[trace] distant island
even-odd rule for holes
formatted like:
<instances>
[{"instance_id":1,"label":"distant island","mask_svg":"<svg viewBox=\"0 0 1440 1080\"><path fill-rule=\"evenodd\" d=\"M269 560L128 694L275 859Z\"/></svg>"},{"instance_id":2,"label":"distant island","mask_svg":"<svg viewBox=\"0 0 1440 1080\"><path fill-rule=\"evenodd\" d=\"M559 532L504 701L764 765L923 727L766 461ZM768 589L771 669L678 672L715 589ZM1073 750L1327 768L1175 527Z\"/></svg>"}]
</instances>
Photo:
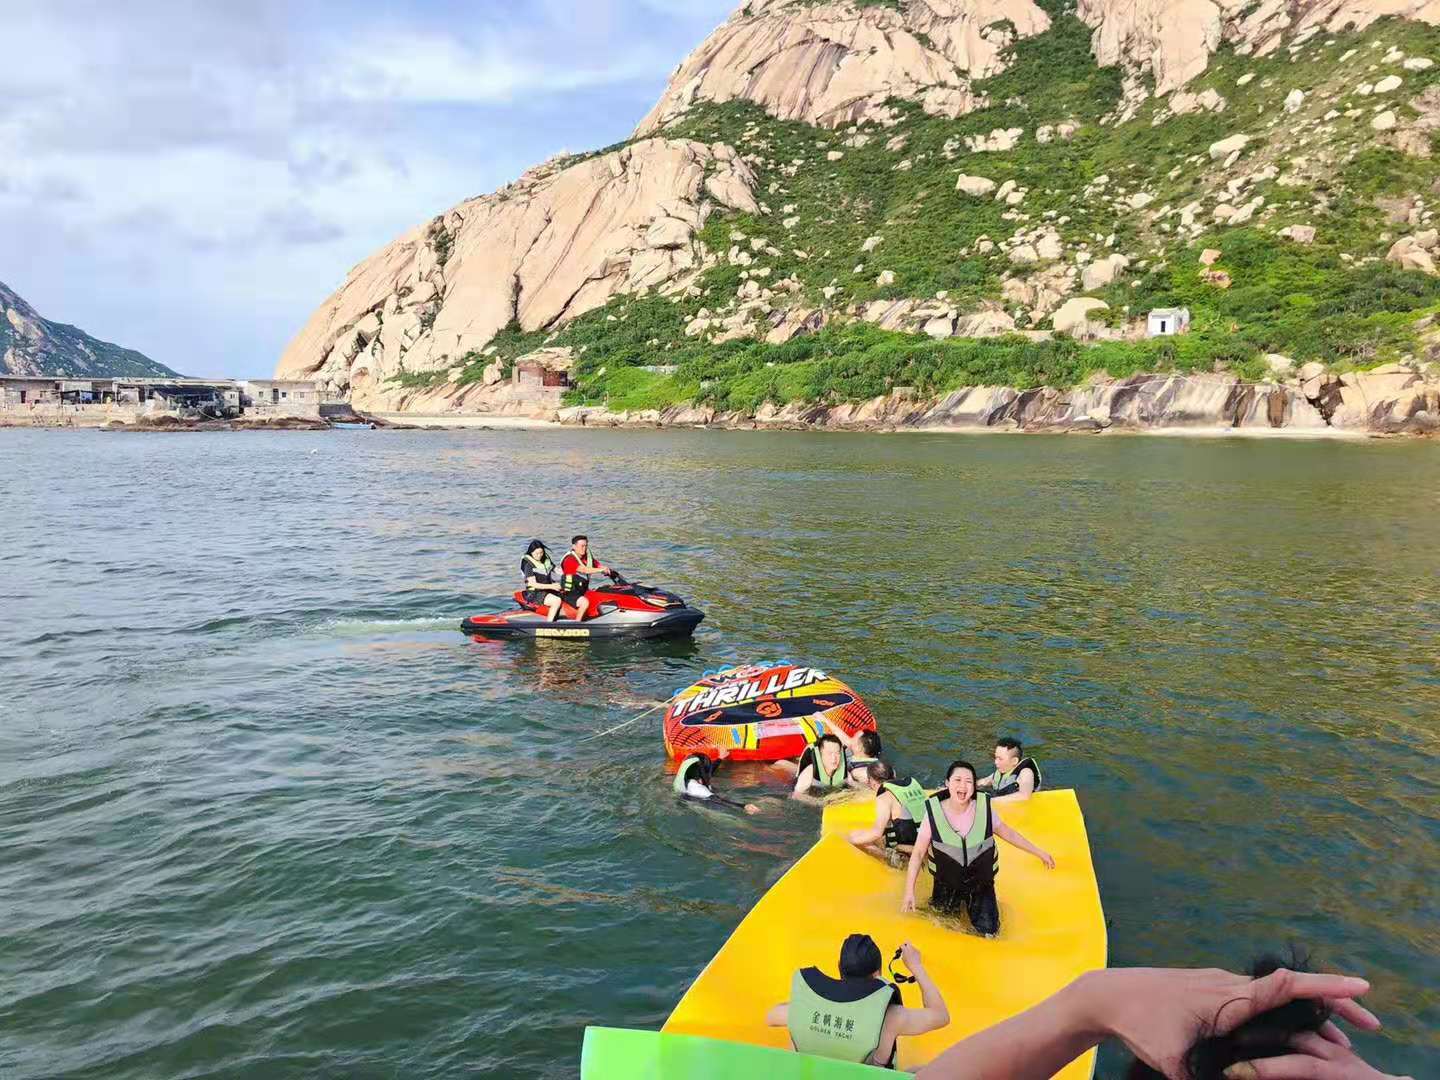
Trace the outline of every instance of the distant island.
<instances>
[{"instance_id":1,"label":"distant island","mask_svg":"<svg viewBox=\"0 0 1440 1080\"><path fill-rule=\"evenodd\" d=\"M0 375L31 376L126 377L175 378L178 373L137 351L95 338L74 326L51 321L39 315L34 308L4 283L0 281Z\"/></svg>"}]
</instances>

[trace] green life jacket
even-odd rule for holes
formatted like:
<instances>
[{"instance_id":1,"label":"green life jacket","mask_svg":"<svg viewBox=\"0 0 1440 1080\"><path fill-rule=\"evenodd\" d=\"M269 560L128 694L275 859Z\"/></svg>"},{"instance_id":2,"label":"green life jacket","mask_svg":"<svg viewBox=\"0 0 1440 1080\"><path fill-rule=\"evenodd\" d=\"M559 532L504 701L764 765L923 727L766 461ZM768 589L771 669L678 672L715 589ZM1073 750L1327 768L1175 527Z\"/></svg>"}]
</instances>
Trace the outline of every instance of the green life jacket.
<instances>
[{"instance_id":1,"label":"green life jacket","mask_svg":"<svg viewBox=\"0 0 1440 1080\"><path fill-rule=\"evenodd\" d=\"M899 1001L895 986L875 978L834 979L811 967L796 972L792 979L787 1025L794 1048L801 1053L853 1063L866 1063L878 1047L888 1008Z\"/></svg>"},{"instance_id":2,"label":"green life jacket","mask_svg":"<svg viewBox=\"0 0 1440 1080\"><path fill-rule=\"evenodd\" d=\"M1038 764L1031 757L1026 757L1017 763L1014 769L1003 774L996 770L989 778L991 782L991 796L998 797L1011 794L1019 791L1019 774L1026 768L1033 770L1035 778L1034 790L1039 791L1042 785L1041 774Z\"/></svg>"},{"instance_id":3,"label":"green life jacket","mask_svg":"<svg viewBox=\"0 0 1440 1080\"><path fill-rule=\"evenodd\" d=\"M827 773L824 768L821 752L817 744L812 744L810 751L810 759L813 771L812 787L833 791L844 790L849 772L849 762L848 753L842 746L840 761L833 773Z\"/></svg>"},{"instance_id":4,"label":"green life jacket","mask_svg":"<svg viewBox=\"0 0 1440 1080\"><path fill-rule=\"evenodd\" d=\"M954 829L946 815L938 795L927 798L925 806L932 833L932 848L963 869L979 862L996 849L989 794L981 792L976 794L974 819L967 833L963 837Z\"/></svg>"},{"instance_id":5,"label":"green life jacket","mask_svg":"<svg viewBox=\"0 0 1440 1080\"><path fill-rule=\"evenodd\" d=\"M587 589L589 585L589 576L581 573L567 574L562 576L562 586L565 591L570 592ZM589 553L583 561L572 549L569 554L575 556L577 563L581 569L597 569L599 565Z\"/></svg>"},{"instance_id":6,"label":"green life jacket","mask_svg":"<svg viewBox=\"0 0 1440 1080\"><path fill-rule=\"evenodd\" d=\"M556 568L547 555L538 560L528 553L522 559L522 563L530 567L530 571L526 572L528 577L532 576L546 583L551 583Z\"/></svg>"},{"instance_id":7,"label":"green life jacket","mask_svg":"<svg viewBox=\"0 0 1440 1080\"><path fill-rule=\"evenodd\" d=\"M918 780L911 778L903 785L896 781L887 781L882 784L882 789L892 794L910 819L918 824L924 817L927 796L925 790Z\"/></svg>"},{"instance_id":8,"label":"green life jacket","mask_svg":"<svg viewBox=\"0 0 1440 1080\"><path fill-rule=\"evenodd\" d=\"M708 762L704 755L692 754L681 763L674 776L673 787L674 792L679 795L685 795L687 785L690 779L696 779L708 785L705 766Z\"/></svg>"}]
</instances>

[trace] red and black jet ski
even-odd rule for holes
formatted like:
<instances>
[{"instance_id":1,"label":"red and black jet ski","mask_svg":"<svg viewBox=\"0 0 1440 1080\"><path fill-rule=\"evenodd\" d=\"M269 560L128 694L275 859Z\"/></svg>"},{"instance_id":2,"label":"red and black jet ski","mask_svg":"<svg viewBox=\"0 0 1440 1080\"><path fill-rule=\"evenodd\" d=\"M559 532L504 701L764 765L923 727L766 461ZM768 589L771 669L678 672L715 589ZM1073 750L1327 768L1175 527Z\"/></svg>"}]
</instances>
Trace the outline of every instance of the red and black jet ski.
<instances>
[{"instance_id":1,"label":"red and black jet ski","mask_svg":"<svg viewBox=\"0 0 1440 1080\"><path fill-rule=\"evenodd\" d=\"M592 639L625 637L647 639L690 635L704 617L703 613L687 605L679 596L663 590L629 582L616 573L613 583L589 588L590 608L583 623L577 619L577 612L569 603L563 603L557 620L547 621L545 605L528 603L522 590L514 594L520 609L501 613L471 616L461 623L461 631L477 640L520 637Z\"/></svg>"}]
</instances>

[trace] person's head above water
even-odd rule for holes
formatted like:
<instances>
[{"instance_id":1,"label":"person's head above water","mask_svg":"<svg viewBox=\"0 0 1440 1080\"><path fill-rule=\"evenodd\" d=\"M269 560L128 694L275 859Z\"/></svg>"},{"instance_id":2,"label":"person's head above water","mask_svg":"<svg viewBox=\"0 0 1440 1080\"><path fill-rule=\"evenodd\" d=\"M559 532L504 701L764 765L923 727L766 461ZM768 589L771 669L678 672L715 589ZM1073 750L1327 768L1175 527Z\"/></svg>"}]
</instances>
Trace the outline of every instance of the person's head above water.
<instances>
[{"instance_id":1,"label":"person's head above water","mask_svg":"<svg viewBox=\"0 0 1440 1080\"><path fill-rule=\"evenodd\" d=\"M894 780L896 775L893 766L886 762L876 760L868 766L866 777L868 786L873 790L878 791L883 784Z\"/></svg>"},{"instance_id":2,"label":"person's head above water","mask_svg":"<svg viewBox=\"0 0 1440 1080\"><path fill-rule=\"evenodd\" d=\"M869 935L855 933L848 936L842 945L839 956L839 975L841 979L852 978L879 977L882 964L882 955L878 946Z\"/></svg>"},{"instance_id":3,"label":"person's head above water","mask_svg":"<svg viewBox=\"0 0 1440 1080\"><path fill-rule=\"evenodd\" d=\"M997 739L994 754L994 763L998 772L1007 773L1013 770L1019 763L1023 755L1023 747L1021 741L1014 738L1006 737Z\"/></svg>"},{"instance_id":4,"label":"person's head above water","mask_svg":"<svg viewBox=\"0 0 1440 1080\"><path fill-rule=\"evenodd\" d=\"M583 534L572 537L571 544L572 549L581 555L585 554L588 547L588 537Z\"/></svg>"},{"instance_id":5,"label":"person's head above water","mask_svg":"<svg viewBox=\"0 0 1440 1080\"><path fill-rule=\"evenodd\" d=\"M827 733L818 739L816 745L820 761L828 772L832 772L839 767L842 759L843 745L838 737Z\"/></svg>"},{"instance_id":6,"label":"person's head above water","mask_svg":"<svg viewBox=\"0 0 1440 1080\"><path fill-rule=\"evenodd\" d=\"M537 558L543 554L548 554L548 549L544 543L538 539L532 539L527 547L526 554Z\"/></svg>"},{"instance_id":7,"label":"person's head above water","mask_svg":"<svg viewBox=\"0 0 1440 1080\"><path fill-rule=\"evenodd\" d=\"M960 803L967 803L975 797L977 774L974 766L966 760L956 760L946 769L945 784L950 797Z\"/></svg>"},{"instance_id":8,"label":"person's head above water","mask_svg":"<svg viewBox=\"0 0 1440 1080\"><path fill-rule=\"evenodd\" d=\"M867 730L860 733L859 738L859 749L867 758L878 758L882 751L882 744L878 732Z\"/></svg>"}]
</instances>

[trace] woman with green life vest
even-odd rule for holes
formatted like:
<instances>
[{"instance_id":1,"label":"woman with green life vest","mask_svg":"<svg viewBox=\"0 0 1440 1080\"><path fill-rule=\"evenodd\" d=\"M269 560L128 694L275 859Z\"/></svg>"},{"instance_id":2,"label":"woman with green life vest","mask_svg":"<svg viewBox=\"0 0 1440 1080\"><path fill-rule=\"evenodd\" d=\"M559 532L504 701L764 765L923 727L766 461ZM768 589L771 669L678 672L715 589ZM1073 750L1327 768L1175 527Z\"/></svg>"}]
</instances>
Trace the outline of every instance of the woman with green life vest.
<instances>
[{"instance_id":1,"label":"woman with green life vest","mask_svg":"<svg viewBox=\"0 0 1440 1080\"><path fill-rule=\"evenodd\" d=\"M925 969L919 951L907 942L897 952L922 992L921 1008L904 1007L898 987L881 979L882 952L870 936L851 933L841 946L838 968L840 978L832 978L815 967L800 969L792 978L790 1000L772 1007L765 1018L769 1026L788 1028L793 1047L802 1053L853 1063L893 1069L899 1037L921 1035L949 1024L949 1013L940 991Z\"/></svg>"},{"instance_id":2,"label":"woman with green life vest","mask_svg":"<svg viewBox=\"0 0 1440 1080\"><path fill-rule=\"evenodd\" d=\"M524 600L528 604L545 606L547 613L547 621L555 622L561 607L561 585L555 580L556 568L544 543L538 539L532 539L521 562L521 569L525 584Z\"/></svg>"},{"instance_id":3,"label":"woman with green life vest","mask_svg":"<svg viewBox=\"0 0 1440 1080\"><path fill-rule=\"evenodd\" d=\"M915 888L921 867L929 856L935 876L931 906L944 914L966 911L975 930L988 938L999 932L999 912L994 883L998 867L996 836L1040 859L1048 869L1054 869L1055 859L1001 820L988 794L976 792L977 772L971 763L958 759L947 768L944 791L926 800L925 813L910 860L901 912L915 911Z\"/></svg>"},{"instance_id":4,"label":"woman with green life vest","mask_svg":"<svg viewBox=\"0 0 1440 1080\"><path fill-rule=\"evenodd\" d=\"M920 822L924 819L927 793L923 785L912 777L900 781L892 765L883 761L875 761L869 765L866 774L866 787L875 794L876 815L874 824L868 829L851 831L848 835L849 841L859 847L870 848L883 856L892 851L909 852L917 840Z\"/></svg>"}]
</instances>

